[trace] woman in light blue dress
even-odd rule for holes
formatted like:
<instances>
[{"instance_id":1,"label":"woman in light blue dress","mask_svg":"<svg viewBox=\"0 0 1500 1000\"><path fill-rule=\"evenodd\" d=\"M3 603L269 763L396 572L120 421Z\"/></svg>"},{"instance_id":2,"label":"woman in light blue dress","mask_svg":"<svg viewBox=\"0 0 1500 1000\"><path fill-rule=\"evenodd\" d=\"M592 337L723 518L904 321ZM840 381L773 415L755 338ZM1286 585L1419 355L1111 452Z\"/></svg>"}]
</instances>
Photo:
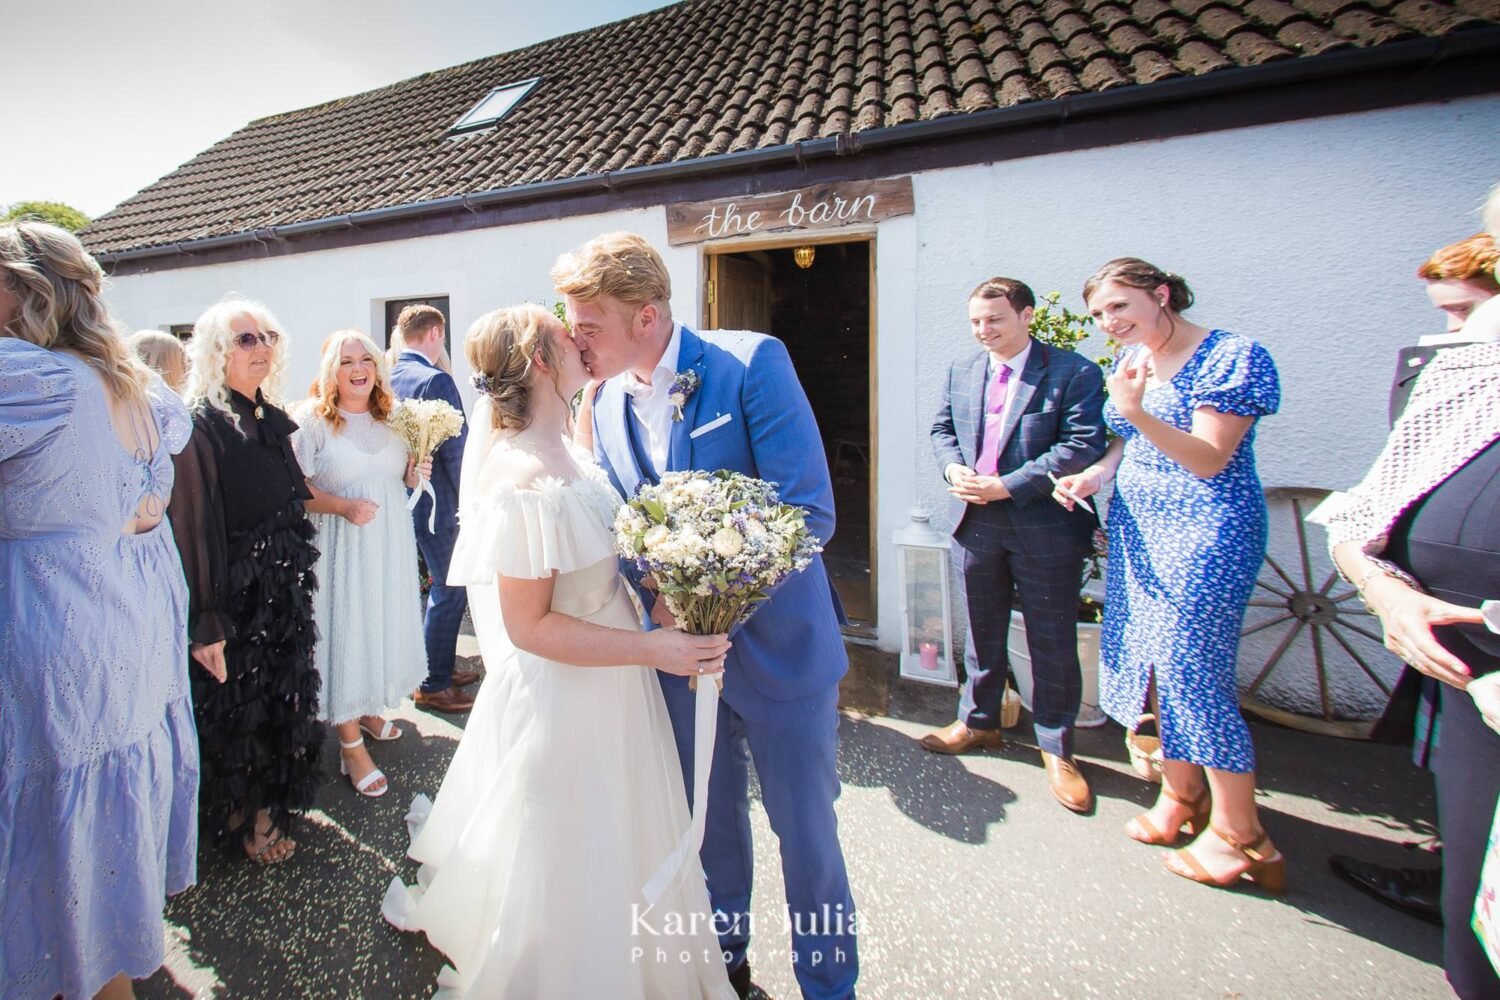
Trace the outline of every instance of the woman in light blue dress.
<instances>
[{"instance_id":1,"label":"woman in light blue dress","mask_svg":"<svg viewBox=\"0 0 1500 1000\"><path fill-rule=\"evenodd\" d=\"M172 453L182 449L192 429L185 406L157 377L133 359L99 298L103 273L70 233L37 222L0 227L0 754L0 995L21 1000L131 995L131 979L148 977L163 963L163 899L195 882L198 753L186 668L186 590L179 555L163 513L173 482Z\"/></svg>"},{"instance_id":2,"label":"woman in light blue dress","mask_svg":"<svg viewBox=\"0 0 1500 1000\"><path fill-rule=\"evenodd\" d=\"M1113 476L1117 485L1109 509L1108 581L1101 644L1102 708L1132 731L1155 691L1164 762L1161 794L1153 808L1130 821L1126 832L1135 840L1159 847L1177 843L1185 827L1199 838L1166 859L1173 873L1222 888L1247 879L1274 893L1285 888L1285 863L1260 824L1255 805L1254 755L1248 728L1239 712L1236 664L1241 623L1267 544L1267 512L1253 454L1256 420L1277 410L1281 398L1277 373L1268 351L1250 339L1192 323L1180 314L1194 301L1185 280L1132 257L1110 262L1085 285L1084 297L1101 330L1123 346L1109 385L1105 419L1117 436L1100 462L1059 485L1087 497Z\"/></svg>"}]
</instances>

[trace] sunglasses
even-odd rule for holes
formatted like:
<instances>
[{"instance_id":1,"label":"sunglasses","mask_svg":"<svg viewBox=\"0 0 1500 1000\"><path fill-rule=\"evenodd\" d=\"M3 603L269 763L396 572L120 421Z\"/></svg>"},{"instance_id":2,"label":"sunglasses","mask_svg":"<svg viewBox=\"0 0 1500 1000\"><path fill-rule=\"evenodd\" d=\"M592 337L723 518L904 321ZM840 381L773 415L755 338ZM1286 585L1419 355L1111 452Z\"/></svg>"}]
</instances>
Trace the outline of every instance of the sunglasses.
<instances>
[{"instance_id":1,"label":"sunglasses","mask_svg":"<svg viewBox=\"0 0 1500 1000\"><path fill-rule=\"evenodd\" d=\"M246 332L235 335L234 342L241 350L250 351L254 350L257 344L263 344L268 348L273 349L279 340L280 335L276 331L268 330L261 333Z\"/></svg>"}]
</instances>

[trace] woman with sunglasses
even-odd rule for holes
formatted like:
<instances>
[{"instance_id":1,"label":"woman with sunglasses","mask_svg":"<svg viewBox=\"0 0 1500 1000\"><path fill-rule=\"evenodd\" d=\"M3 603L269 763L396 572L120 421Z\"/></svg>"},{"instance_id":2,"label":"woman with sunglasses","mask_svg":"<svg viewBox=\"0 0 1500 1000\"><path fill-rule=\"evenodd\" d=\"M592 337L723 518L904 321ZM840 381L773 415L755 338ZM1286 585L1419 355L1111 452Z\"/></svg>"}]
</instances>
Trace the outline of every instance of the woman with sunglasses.
<instances>
[{"instance_id":1,"label":"woman with sunglasses","mask_svg":"<svg viewBox=\"0 0 1500 1000\"><path fill-rule=\"evenodd\" d=\"M184 399L192 410L194 429L189 445L177 459L171 516L190 592L189 629L193 697L201 749L200 813L218 841L239 837L247 856L259 863L280 863L291 857L296 845L289 837L293 814L310 806L319 781L318 760L325 729L318 720L319 678L314 666L313 566L318 556L304 502L312 498L290 442L297 426L278 405L289 346L275 318L258 303L234 300L213 305L197 320L189 348L193 366Z\"/></svg>"}]
</instances>

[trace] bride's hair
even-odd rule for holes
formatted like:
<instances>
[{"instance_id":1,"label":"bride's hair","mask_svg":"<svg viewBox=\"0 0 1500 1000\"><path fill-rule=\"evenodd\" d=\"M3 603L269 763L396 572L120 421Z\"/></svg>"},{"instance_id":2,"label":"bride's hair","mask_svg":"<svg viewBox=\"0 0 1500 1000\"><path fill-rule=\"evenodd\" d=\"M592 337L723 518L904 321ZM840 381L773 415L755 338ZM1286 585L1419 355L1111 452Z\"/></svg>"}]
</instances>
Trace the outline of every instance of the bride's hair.
<instances>
[{"instance_id":1,"label":"bride's hair","mask_svg":"<svg viewBox=\"0 0 1500 1000\"><path fill-rule=\"evenodd\" d=\"M525 304L495 310L483 315L472 324L465 336L464 350L475 376L476 386L493 400L494 426L499 429L523 430L531 421L531 376L534 359L538 356L552 369L554 382L560 359L555 343L545 332L551 325L561 325L555 317L536 304Z\"/></svg>"}]
</instances>

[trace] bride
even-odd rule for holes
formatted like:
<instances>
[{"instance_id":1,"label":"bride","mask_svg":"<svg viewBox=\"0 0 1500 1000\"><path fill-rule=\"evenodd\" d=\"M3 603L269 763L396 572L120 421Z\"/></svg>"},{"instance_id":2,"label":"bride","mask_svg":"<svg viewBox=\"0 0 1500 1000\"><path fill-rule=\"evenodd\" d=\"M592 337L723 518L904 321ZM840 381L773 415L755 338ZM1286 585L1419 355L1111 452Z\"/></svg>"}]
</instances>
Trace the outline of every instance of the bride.
<instances>
[{"instance_id":1,"label":"bride","mask_svg":"<svg viewBox=\"0 0 1500 1000\"><path fill-rule=\"evenodd\" d=\"M381 910L398 929L423 932L452 962L438 977L439 997L590 998L732 998L700 863L694 854L656 904L647 907L641 890L688 826L687 800L670 724L653 668L681 675L719 673L729 644L724 636L692 636L674 629L643 632L613 551L612 524L621 500L591 458L568 443L569 401L587 381L587 371L561 323L537 305L491 311L469 329L464 347L480 391L462 465L460 523L448 582L466 587L488 676L435 802L418 796L407 819L415 832L409 855L421 863L416 887L393 881Z\"/></svg>"}]
</instances>

